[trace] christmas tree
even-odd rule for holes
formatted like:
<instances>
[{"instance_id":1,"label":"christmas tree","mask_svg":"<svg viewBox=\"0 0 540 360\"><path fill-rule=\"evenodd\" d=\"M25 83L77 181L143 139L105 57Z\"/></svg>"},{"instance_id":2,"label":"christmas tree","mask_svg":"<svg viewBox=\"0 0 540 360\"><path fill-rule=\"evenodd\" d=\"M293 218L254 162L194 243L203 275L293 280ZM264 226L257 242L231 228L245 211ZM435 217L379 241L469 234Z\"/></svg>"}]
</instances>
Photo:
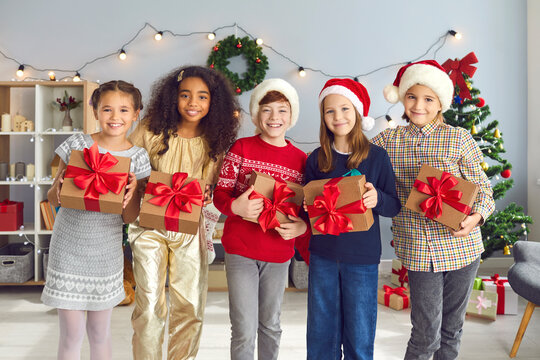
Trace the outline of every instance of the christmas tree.
<instances>
[{"instance_id":1,"label":"christmas tree","mask_svg":"<svg viewBox=\"0 0 540 360\"><path fill-rule=\"evenodd\" d=\"M450 125L467 129L477 142L484 156L484 160L481 165L492 184L494 200L502 199L508 190L512 188L513 184L511 177L511 164L500 155L506 152L501 131L497 128L499 121L487 119L491 115L489 107L480 96L480 91L472 86L472 78L477 68L471 65L478 62L475 54L471 52L462 59L448 60L442 65L446 70L454 83L455 89L454 98L450 109L444 113L445 122ZM481 229L485 251L482 255L482 259L489 257L497 250L503 250L504 255L509 255L511 246L518 240L524 239L528 232L528 224L532 223L531 217L524 214L523 208L512 202L504 210L496 210L485 222Z\"/></svg>"}]
</instances>

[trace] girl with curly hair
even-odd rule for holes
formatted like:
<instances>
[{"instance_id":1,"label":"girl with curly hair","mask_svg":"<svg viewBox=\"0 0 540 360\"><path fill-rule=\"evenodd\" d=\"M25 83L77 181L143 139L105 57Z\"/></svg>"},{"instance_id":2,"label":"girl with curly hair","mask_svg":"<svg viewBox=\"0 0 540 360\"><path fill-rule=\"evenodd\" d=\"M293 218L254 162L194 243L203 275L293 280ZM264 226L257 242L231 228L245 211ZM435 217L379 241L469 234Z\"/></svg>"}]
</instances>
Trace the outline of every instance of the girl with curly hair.
<instances>
[{"instance_id":1,"label":"girl with curly hair","mask_svg":"<svg viewBox=\"0 0 540 360\"><path fill-rule=\"evenodd\" d=\"M129 227L129 235L134 261L134 276L137 284L132 324L134 329L133 350L134 359L162 359L162 346L165 324L168 316L168 359L194 359L198 351L207 291L208 265L207 246L204 230L200 228L197 236L178 232L142 228L136 222ZM188 176L205 180L210 184L216 183L223 156L235 139L240 125L239 106L228 80L215 70L197 66L190 66L174 70L154 84L147 114L140 124L129 137L133 144L145 148L149 153L152 169L165 173L186 172ZM165 292L165 284L167 272L169 276L169 312ZM205 194L205 204L211 203L211 191L208 185Z\"/></svg>"}]
</instances>

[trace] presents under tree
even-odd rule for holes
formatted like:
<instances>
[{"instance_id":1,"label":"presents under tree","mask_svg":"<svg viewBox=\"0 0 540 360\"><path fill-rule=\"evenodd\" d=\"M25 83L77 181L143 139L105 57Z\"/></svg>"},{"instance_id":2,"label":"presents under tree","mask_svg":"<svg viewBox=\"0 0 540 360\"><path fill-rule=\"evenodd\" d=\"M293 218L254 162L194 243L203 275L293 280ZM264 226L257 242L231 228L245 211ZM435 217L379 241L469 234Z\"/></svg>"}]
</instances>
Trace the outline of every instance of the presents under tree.
<instances>
[{"instance_id":1,"label":"presents under tree","mask_svg":"<svg viewBox=\"0 0 540 360\"><path fill-rule=\"evenodd\" d=\"M377 299L378 303L386 306L391 308L395 310L401 310L410 307L409 294L407 289L403 287L399 287L393 288L384 284L383 289L378 289Z\"/></svg>"},{"instance_id":2,"label":"presents under tree","mask_svg":"<svg viewBox=\"0 0 540 360\"><path fill-rule=\"evenodd\" d=\"M496 320L497 306L497 293L481 290L472 290L468 305L465 313L472 316L484 318L492 320Z\"/></svg>"},{"instance_id":3,"label":"presents under tree","mask_svg":"<svg viewBox=\"0 0 540 360\"><path fill-rule=\"evenodd\" d=\"M518 309L518 295L514 292L509 283L506 277L502 277L497 274L490 277L480 276L483 283L483 290L490 292L496 292L498 296L497 305L497 314L502 315L517 315Z\"/></svg>"},{"instance_id":4,"label":"presents under tree","mask_svg":"<svg viewBox=\"0 0 540 360\"><path fill-rule=\"evenodd\" d=\"M408 273L407 269L403 266L401 260L397 259L392 259L392 264L391 283L398 286L408 288Z\"/></svg>"}]
</instances>

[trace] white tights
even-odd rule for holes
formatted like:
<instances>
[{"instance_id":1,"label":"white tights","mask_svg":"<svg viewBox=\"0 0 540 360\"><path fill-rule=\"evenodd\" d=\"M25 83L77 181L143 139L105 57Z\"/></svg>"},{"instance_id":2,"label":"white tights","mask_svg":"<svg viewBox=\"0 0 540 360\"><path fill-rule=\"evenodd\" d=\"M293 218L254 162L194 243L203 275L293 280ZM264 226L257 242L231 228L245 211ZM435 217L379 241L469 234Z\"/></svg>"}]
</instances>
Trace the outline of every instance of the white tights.
<instances>
[{"instance_id":1,"label":"white tights","mask_svg":"<svg viewBox=\"0 0 540 360\"><path fill-rule=\"evenodd\" d=\"M58 351L58 360L75 360L80 359L81 348L85 332L85 322L90 348L90 360L107 360L112 359L112 341L110 327L112 309L100 311L86 311L58 309L60 331L60 335Z\"/></svg>"}]
</instances>

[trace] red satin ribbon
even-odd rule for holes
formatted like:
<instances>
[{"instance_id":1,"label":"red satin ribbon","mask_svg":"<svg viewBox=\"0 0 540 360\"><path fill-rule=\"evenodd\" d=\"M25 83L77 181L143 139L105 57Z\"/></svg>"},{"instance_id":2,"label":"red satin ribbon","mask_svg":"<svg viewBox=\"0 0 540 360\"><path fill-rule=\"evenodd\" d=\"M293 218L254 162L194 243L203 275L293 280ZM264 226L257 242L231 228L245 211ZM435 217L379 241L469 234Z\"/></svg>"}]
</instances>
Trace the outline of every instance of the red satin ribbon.
<instances>
[{"instance_id":1,"label":"red satin ribbon","mask_svg":"<svg viewBox=\"0 0 540 360\"><path fill-rule=\"evenodd\" d=\"M5 200L1 202L0 203L0 213L7 213L8 207L10 205L15 205L19 202L11 201L8 199Z\"/></svg>"},{"instance_id":2,"label":"red satin ribbon","mask_svg":"<svg viewBox=\"0 0 540 360\"><path fill-rule=\"evenodd\" d=\"M70 165L67 166L65 178L72 178L75 185L81 189L86 189L84 196L85 210L96 211L100 212L99 199L100 194L105 194L110 191L116 194L119 194L128 181L128 173L115 173L107 172L119 162L110 153L100 154L97 143L94 143L91 148L83 150L84 160L90 169L86 169Z\"/></svg>"},{"instance_id":3,"label":"red satin ribbon","mask_svg":"<svg viewBox=\"0 0 540 360\"><path fill-rule=\"evenodd\" d=\"M398 270L392 268L392 273L398 275L398 278L401 285L402 286L406 283L408 283L408 279L407 270L404 266L400 266L402 267Z\"/></svg>"},{"instance_id":4,"label":"red satin ribbon","mask_svg":"<svg viewBox=\"0 0 540 360\"><path fill-rule=\"evenodd\" d=\"M290 215L298 217L299 209L300 209L298 205L292 202L286 202L287 199L295 196L295 192L286 186L288 185L281 180L275 179L273 194L273 201L263 195L255 191L250 194L249 199L256 199L260 198L264 200L263 210L259 216L258 221L264 233L268 229L272 229L281 226L277 218L277 211L278 211L286 215Z\"/></svg>"},{"instance_id":5,"label":"red satin ribbon","mask_svg":"<svg viewBox=\"0 0 540 360\"><path fill-rule=\"evenodd\" d=\"M337 184L342 178L335 178L330 180L324 185L323 194L315 197L313 205L307 205L310 218L319 216L313 227L323 234L339 235L341 233L348 232L353 229L352 221L344 214L362 214L368 211L361 199L337 208L337 201L340 194L340 190Z\"/></svg>"},{"instance_id":6,"label":"red satin ribbon","mask_svg":"<svg viewBox=\"0 0 540 360\"><path fill-rule=\"evenodd\" d=\"M408 295L405 293L407 289L403 287L392 288L392 287L385 285L384 284L383 288L385 292L384 299L384 305L388 307L390 302L390 298L392 294L396 294L401 296L403 300L403 309L408 308L409 304L409 302Z\"/></svg>"},{"instance_id":7,"label":"red satin ribbon","mask_svg":"<svg viewBox=\"0 0 540 360\"><path fill-rule=\"evenodd\" d=\"M504 284L508 282L508 280L502 279L500 279L499 274L495 274L489 279L482 279L482 281L493 281L497 288L498 299L497 304L497 314L504 314L505 304L505 288Z\"/></svg>"},{"instance_id":8,"label":"red satin ribbon","mask_svg":"<svg viewBox=\"0 0 540 360\"><path fill-rule=\"evenodd\" d=\"M425 216L431 219L438 218L442 215L442 205L445 203L459 211L467 215L473 210L467 205L459 202L463 195L461 191L455 190L449 190L458 184L458 180L449 173L443 172L439 181L436 177L427 177L429 184L428 184L416 179L413 186L420 192L431 196L421 203L420 206L421 210L425 212Z\"/></svg>"},{"instance_id":9,"label":"red satin ribbon","mask_svg":"<svg viewBox=\"0 0 540 360\"><path fill-rule=\"evenodd\" d=\"M449 59L442 64L442 66L446 71L454 84L455 85L459 86L459 96L463 99L467 98L471 100L471 95L464 78L463 74L469 75L467 76L472 79L477 67L470 65L479 62L473 51L460 60L453 60Z\"/></svg>"},{"instance_id":10,"label":"red satin ribbon","mask_svg":"<svg viewBox=\"0 0 540 360\"><path fill-rule=\"evenodd\" d=\"M165 214L165 229L172 231L179 232L179 218L180 212L192 213L192 205L203 206L203 193L200 185L198 181L194 180L184 186L184 184L188 176L187 173L178 172L173 174L171 187L160 182L156 183L148 183L145 193L156 195L148 201L160 207L167 206Z\"/></svg>"}]
</instances>

